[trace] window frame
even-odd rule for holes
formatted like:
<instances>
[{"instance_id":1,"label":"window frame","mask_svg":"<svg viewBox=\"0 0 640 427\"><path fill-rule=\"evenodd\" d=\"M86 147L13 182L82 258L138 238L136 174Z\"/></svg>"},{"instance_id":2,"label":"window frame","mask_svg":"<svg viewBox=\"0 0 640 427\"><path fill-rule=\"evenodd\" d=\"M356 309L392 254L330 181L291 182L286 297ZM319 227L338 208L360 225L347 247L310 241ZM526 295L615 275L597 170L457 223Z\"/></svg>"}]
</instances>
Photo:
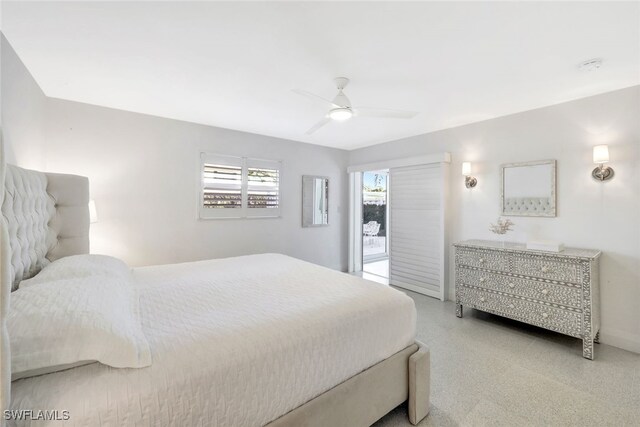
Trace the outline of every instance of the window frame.
<instances>
[{"instance_id":1,"label":"window frame","mask_svg":"<svg viewBox=\"0 0 640 427\"><path fill-rule=\"evenodd\" d=\"M281 218L282 194L281 188L282 176L282 161L238 156L223 155L205 152L201 152L199 166L199 180L198 219L202 220L221 219L275 218ZM204 208L204 201L205 188L204 177L204 166L209 163L216 163L222 166L241 167L241 205L239 208L217 209ZM249 185L248 172L249 168L277 169L278 173L278 208L249 208L248 203L248 193Z\"/></svg>"}]
</instances>

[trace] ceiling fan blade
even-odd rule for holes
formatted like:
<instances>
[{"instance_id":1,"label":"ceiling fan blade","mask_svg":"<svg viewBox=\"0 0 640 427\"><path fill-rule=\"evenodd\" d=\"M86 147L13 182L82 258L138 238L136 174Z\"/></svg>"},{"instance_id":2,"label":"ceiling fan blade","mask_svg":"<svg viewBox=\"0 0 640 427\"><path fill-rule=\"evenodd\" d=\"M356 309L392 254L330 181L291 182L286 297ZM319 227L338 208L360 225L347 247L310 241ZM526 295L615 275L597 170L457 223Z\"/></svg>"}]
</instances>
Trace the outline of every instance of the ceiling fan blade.
<instances>
[{"instance_id":1,"label":"ceiling fan blade","mask_svg":"<svg viewBox=\"0 0 640 427\"><path fill-rule=\"evenodd\" d=\"M310 135L314 133L321 128L330 122L332 120L328 117L324 117L323 119L318 122L308 130L304 133L307 135Z\"/></svg>"},{"instance_id":2,"label":"ceiling fan blade","mask_svg":"<svg viewBox=\"0 0 640 427\"><path fill-rule=\"evenodd\" d=\"M331 105L334 105L332 100L327 99L323 97L304 90L298 89L293 89L292 91L297 94L313 99L318 100L320 100Z\"/></svg>"},{"instance_id":3,"label":"ceiling fan blade","mask_svg":"<svg viewBox=\"0 0 640 427\"><path fill-rule=\"evenodd\" d=\"M362 117L394 118L395 119L410 119L416 116L418 112L398 110L380 108L362 107L355 107L354 110L356 115Z\"/></svg>"}]
</instances>

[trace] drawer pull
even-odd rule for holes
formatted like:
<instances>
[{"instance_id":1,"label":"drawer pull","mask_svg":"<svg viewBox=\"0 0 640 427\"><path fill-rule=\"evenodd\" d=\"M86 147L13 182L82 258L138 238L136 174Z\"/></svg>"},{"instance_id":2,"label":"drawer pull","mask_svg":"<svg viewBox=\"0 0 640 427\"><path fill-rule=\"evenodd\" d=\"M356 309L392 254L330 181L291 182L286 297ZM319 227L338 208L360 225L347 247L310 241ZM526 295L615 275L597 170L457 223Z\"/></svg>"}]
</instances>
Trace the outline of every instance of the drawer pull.
<instances>
[{"instance_id":1,"label":"drawer pull","mask_svg":"<svg viewBox=\"0 0 640 427\"><path fill-rule=\"evenodd\" d=\"M482 283L485 281L485 278L482 277L478 280Z\"/></svg>"},{"instance_id":2,"label":"drawer pull","mask_svg":"<svg viewBox=\"0 0 640 427\"><path fill-rule=\"evenodd\" d=\"M481 297L480 300L482 302L486 302L486 299L483 297Z\"/></svg>"},{"instance_id":3,"label":"drawer pull","mask_svg":"<svg viewBox=\"0 0 640 427\"><path fill-rule=\"evenodd\" d=\"M515 284L514 283L510 283L508 284L509 288L513 288L511 289L515 288Z\"/></svg>"},{"instance_id":4,"label":"drawer pull","mask_svg":"<svg viewBox=\"0 0 640 427\"><path fill-rule=\"evenodd\" d=\"M542 289L544 290L541 290L541 293L544 295L546 295L550 292L546 289Z\"/></svg>"},{"instance_id":5,"label":"drawer pull","mask_svg":"<svg viewBox=\"0 0 640 427\"><path fill-rule=\"evenodd\" d=\"M546 319L547 318L549 317L548 313L542 313L542 317Z\"/></svg>"}]
</instances>

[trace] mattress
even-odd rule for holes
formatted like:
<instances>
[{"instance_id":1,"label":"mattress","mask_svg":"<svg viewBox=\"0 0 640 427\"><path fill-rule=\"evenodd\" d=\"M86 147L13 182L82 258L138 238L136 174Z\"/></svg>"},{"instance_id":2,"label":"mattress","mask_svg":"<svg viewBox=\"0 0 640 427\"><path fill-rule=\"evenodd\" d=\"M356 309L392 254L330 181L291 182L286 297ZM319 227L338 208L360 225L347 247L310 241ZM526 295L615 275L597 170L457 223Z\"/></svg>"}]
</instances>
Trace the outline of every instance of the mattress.
<instances>
[{"instance_id":1,"label":"mattress","mask_svg":"<svg viewBox=\"0 0 640 427\"><path fill-rule=\"evenodd\" d=\"M278 254L263 254L224 259L139 268L134 270L135 284L139 288L143 328L152 352L152 366L138 369L115 369L96 363L12 383L12 410L41 410L58 411L61 419L67 410L68 421L22 421L17 425L134 426L256 426L264 425L413 343L415 336L415 305L408 296L389 287Z\"/></svg>"}]
</instances>

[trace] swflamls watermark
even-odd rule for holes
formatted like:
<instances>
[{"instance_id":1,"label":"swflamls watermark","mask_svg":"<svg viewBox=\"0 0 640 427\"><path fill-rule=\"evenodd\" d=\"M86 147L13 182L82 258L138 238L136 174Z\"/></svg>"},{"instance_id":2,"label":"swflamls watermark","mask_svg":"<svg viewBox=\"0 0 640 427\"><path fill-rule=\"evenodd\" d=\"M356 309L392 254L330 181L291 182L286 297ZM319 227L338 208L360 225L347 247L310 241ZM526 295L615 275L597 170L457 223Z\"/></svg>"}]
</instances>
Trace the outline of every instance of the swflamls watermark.
<instances>
[{"instance_id":1,"label":"swflamls watermark","mask_svg":"<svg viewBox=\"0 0 640 427\"><path fill-rule=\"evenodd\" d=\"M26 410L4 410L3 413L4 420L27 421L27 420L36 421L66 421L70 419L70 414L68 410Z\"/></svg>"}]
</instances>

